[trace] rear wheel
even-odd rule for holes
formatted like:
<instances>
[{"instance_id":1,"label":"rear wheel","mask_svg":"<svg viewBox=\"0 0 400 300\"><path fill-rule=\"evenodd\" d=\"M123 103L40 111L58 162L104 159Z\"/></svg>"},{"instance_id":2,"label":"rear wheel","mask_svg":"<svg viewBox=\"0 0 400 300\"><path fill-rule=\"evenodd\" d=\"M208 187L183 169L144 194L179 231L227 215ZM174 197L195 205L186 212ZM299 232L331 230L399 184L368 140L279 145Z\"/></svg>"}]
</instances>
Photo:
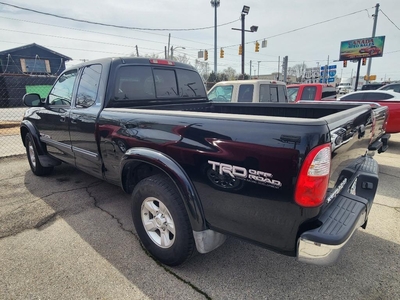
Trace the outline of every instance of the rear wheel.
<instances>
[{"instance_id":1,"label":"rear wheel","mask_svg":"<svg viewBox=\"0 0 400 300\"><path fill-rule=\"evenodd\" d=\"M138 235L146 249L158 260L166 265L175 266L183 263L192 256L195 246L191 226L182 200L175 186L171 180L164 175L155 175L144 179L138 183L133 192L132 197L132 215L134 224Z\"/></svg>"},{"instance_id":2,"label":"rear wheel","mask_svg":"<svg viewBox=\"0 0 400 300\"><path fill-rule=\"evenodd\" d=\"M51 173L53 169L53 167L43 167L40 163L33 139L30 133L28 133L25 138L25 144L27 156L30 166L31 169L34 174L38 176L42 176L47 175Z\"/></svg>"}]
</instances>

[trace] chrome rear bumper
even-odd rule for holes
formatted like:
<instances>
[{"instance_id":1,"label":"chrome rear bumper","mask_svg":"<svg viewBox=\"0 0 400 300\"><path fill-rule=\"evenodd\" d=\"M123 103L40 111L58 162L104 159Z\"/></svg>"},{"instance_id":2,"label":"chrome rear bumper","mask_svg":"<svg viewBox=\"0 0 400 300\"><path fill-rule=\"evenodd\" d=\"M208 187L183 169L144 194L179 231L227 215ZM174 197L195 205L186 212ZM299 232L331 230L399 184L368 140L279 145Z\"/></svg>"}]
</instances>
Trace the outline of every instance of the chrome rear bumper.
<instances>
[{"instance_id":1,"label":"chrome rear bumper","mask_svg":"<svg viewBox=\"0 0 400 300\"><path fill-rule=\"evenodd\" d=\"M350 239L354 232L361 226L366 222L366 208L358 218L356 224L345 241L339 244L335 245L326 244L313 241L302 236L298 239L298 243L297 260L304 263L320 265L331 265L335 263L339 257L344 247Z\"/></svg>"}]
</instances>

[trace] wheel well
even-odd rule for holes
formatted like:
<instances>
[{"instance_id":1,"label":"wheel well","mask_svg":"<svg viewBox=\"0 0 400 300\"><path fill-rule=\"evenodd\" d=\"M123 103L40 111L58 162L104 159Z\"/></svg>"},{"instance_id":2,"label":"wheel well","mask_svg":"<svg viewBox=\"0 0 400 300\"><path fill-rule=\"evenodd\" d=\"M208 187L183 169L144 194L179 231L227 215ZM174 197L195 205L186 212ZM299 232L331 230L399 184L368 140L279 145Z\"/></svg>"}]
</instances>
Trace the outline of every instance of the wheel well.
<instances>
[{"instance_id":1,"label":"wheel well","mask_svg":"<svg viewBox=\"0 0 400 300\"><path fill-rule=\"evenodd\" d=\"M25 140L26 136L29 132L29 130L25 127L21 127L20 130L21 138L24 145L25 147Z\"/></svg>"},{"instance_id":2,"label":"wheel well","mask_svg":"<svg viewBox=\"0 0 400 300\"><path fill-rule=\"evenodd\" d=\"M137 183L146 178L156 174L161 174L163 173L167 175L166 173L157 167L151 164L142 162L133 161L126 164L122 172L122 177L121 179L124 191L129 194L132 193Z\"/></svg>"}]
</instances>

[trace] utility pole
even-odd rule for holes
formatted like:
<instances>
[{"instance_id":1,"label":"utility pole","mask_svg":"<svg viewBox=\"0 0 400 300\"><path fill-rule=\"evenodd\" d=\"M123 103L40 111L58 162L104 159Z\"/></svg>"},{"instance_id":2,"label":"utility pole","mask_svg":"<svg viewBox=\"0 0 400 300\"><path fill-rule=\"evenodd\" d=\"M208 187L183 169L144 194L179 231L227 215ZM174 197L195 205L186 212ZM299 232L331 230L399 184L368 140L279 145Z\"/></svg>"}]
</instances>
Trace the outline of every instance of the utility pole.
<instances>
[{"instance_id":1,"label":"utility pole","mask_svg":"<svg viewBox=\"0 0 400 300\"><path fill-rule=\"evenodd\" d=\"M167 57L168 55L168 60L170 57L170 53L169 55L170 47L170 43L171 35L169 32L168 41L168 46L167 47L168 53Z\"/></svg>"},{"instance_id":2,"label":"utility pole","mask_svg":"<svg viewBox=\"0 0 400 300\"><path fill-rule=\"evenodd\" d=\"M258 68L257 71L258 73L257 76L259 80L259 76L260 62L262 61L258 61Z\"/></svg>"},{"instance_id":3,"label":"utility pole","mask_svg":"<svg viewBox=\"0 0 400 300\"><path fill-rule=\"evenodd\" d=\"M252 60L250 60L250 72L249 76L250 74L250 79L253 79L251 78L252 74Z\"/></svg>"},{"instance_id":4,"label":"utility pole","mask_svg":"<svg viewBox=\"0 0 400 300\"><path fill-rule=\"evenodd\" d=\"M220 0L211 0L210 2L212 7L214 7L214 74L217 74L217 6L218 8L220 4Z\"/></svg>"},{"instance_id":5,"label":"utility pole","mask_svg":"<svg viewBox=\"0 0 400 300\"><path fill-rule=\"evenodd\" d=\"M329 73L329 56L328 54L327 64L324 69L324 72L323 83L328 83Z\"/></svg>"},{"instance_id":6,"label":"utility pole","mask_svg":"<svg viewBox=\"0 0 400 300\"><path fill-rule=\"evenodd\" d=\"M372 33L372 38L376 37L375 36L377 23L379 8L379 3L377 3L375 7L374 21ZM368 61L367 72L367 82L365 83L370 83L369 77L370 75L371 66L372 62L372 57L370 57Z\"/></svg>"},{"instance_id":7,"label":"utility pole","mask_svg":"<svg viewBox=\"0 0 400 300\"><path fill-rule=\"evenodd\" d=\"M244 77L245 72L244 68L245 56L245 15L243 12L241 15L241 44L242 48L241 63L241 67L242 79L246 79Z\"/></svg>"},{"instance_id":8,"label":"utility pole","mask_svg":"<svg viewBox=\"0 0 400 300\"><path fill-rule=\"evenodd\" d=\"M136 44L136 52L138 58L139 56L138 46Z\"/></svg>"},{"instance_id":9,"label":"utility pole","mask_svg":"<svg viewBox=\"0 0 400 300\"><path fill-rule=\"evenodd\" d=\"M277 80L281 79L279 78L280 68L280 56L278 56L278 71Z\"/></svg>"}]
</instances>

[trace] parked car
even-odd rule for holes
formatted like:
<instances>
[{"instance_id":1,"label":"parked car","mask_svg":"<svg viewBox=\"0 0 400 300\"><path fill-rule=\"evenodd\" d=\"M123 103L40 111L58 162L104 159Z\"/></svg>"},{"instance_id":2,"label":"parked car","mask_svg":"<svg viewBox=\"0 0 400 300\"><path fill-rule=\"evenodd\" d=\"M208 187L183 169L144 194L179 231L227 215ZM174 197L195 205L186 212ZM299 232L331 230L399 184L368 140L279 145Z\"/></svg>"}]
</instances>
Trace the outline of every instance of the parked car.
<instances>
[{"instance_id":1,"label":"parked car","mask_svg":"<svg viewBox=\"0 0 400 300\"><path fill-rule=\"evenodd\" d=\"M297 102L301 100L309 101L330 100L336 100L336 91L335 87L329 84L311 83L309 84L293 84L287 85L288 95L289 102Z\"/></svg>"},{"instance_id":2,"label":"parked car","mask_svg":"<svg viewBox=\"0 0 400 300\"><path fill-rule=\"evenodd\" d=\"M368 83L370 84L366 84L362 85L361 90L376 90L386 85L386 83Z\"/></svg>"},{"instance_id":3,"label":"parked car","mask_svg":"<svg viewBox=\"0 0 400 300\"><path fill-rule=\"evenodd\" d=\"M254 103L263 102L288 102L286 85L284 82L272 80L238 80L234 81L224 81L216 83L210 90L208 93L209 100L216 102L256 102Z\"/></svg>"},{"instance_id":4,"label":"parked car","mask_svg":"<svg viewBox=\"0 0 400 300\"><path fill-rule=\"evenodd\" d=\"M377 103L382 106L387 106L389 110L389 116L387 121L386 132L389 133L400 133L400 93L395 92L388 90L371 90L369 91L358 91L350 93L339 98L340 101L371 102Z\"/></svg>"},{"instance_id":5,"label":"parked car","mask_svg":"<svg viewBox=\"0 0 400 300\"><path fill-rule=\"evenodd\" d=\"M380 90L391 91L395 92L400 93L400 83L390 83L392 84L387 84L377 89Z\"/></svg>"},{"instance_id":6,"label":"parked car","mask_svg":"<svg viewBox=\"0 0 400 300\"><path fill-rule=\"evenodd\" d=\"M131 215L138 235L145 248L159 261L168 265L181 265L196 252L207 253L220 246L229 234L284 254L296 257L303 262L325 265L334 263L345 245L357 228L365 228L379 182L378 163L368 151L381 153L387 149L389 136L385 134L386 107L373 108L368 105L319 102L291 105L287 103L217 103L209 101L200 75L192 66L167 60L125 57L101 59L72 66L63 72L56 81L44 102L38 94L26 94L23 101L28 107L21 124L21 136L32 172L37 176L49 175L58 164L67 163L98 178L119 186L131 196ZM285 91L285 85L276 83L271 89L269 83L266 90L276 89L274 96Z\"/></svg>"},{"instance_id":7,"label":"parked car","mask_svg":"<svg viewBox=\"0 0 400 300\"><path fill-rule=\"evenodd\" d=\"M350 83L340 83L336 88L336 93L340 95L349 93L354 91L353 85Z\"/></svg>"}]
</instances>

